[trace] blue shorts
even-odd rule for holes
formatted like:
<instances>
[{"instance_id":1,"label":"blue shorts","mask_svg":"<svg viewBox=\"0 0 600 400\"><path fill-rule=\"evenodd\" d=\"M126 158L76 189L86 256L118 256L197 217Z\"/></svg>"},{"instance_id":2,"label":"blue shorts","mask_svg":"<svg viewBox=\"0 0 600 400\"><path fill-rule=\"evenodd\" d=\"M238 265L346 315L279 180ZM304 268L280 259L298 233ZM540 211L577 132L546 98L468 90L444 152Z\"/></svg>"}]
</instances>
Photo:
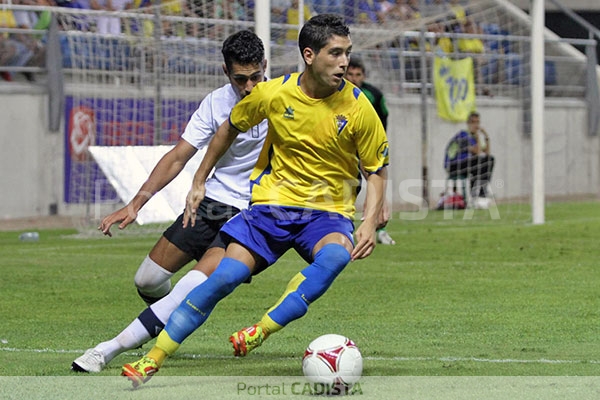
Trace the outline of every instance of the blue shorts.
<instances>
[{"instance_id":1,"label":"blue shorts","mask_svg":"<svg viewBox=\"0 0 600 400\"><path fill-rule=\"evenodd\" d=\"M255 205L231 218L220 230L263 258L270 266L288 250L292 247L306 262L311 263L313 259L312 251L319 240L328 234L337 232L346 235L353 244L354 225L351 220L337 213L308 209L267 205Z\"/></svg>"}]
</instances>

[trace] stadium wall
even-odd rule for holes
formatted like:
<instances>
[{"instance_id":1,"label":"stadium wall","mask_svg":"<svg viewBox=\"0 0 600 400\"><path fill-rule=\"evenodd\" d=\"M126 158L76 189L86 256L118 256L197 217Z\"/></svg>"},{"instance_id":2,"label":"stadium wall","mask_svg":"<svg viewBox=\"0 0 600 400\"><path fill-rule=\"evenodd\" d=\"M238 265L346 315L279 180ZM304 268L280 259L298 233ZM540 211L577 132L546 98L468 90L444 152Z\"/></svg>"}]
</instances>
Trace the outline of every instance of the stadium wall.
<instances>
[{"instance_id":1,"label":"stadium wall","mask_svg":"<svg viewBox=\"0 0 600 400\"><path fill-rule=\"evenodd\" d=\"M0 218L6 219L49 215L56 212L61 215L80 215L86 210L84 205L71 206L63 203L64 171L64 128L57 132L49 132L47 126L47 97L44 93L4 94L0 95L0 135L3 145L1 149L0 164L2 171L0 182L4 194L0 203ZM427 158L430 200L435 203L446 177L442 164L446 143L453 134L466 126L440 120L436 113L435 104L431 100L427 112L427 142L424 154L421 136L421 108L418 97L393 97L387 97L390 111L389 132L391 156L390 178L392 182L388 194L395 209L418 204L422 191L422 156ZM583 100L547 100L545 113L546 193L550 197L599 195L600 191L600 158L599 137L587 135L587 110ZM498 99L481 99L478 104L483 125L490 135L496 162L492 190L499 201L529 198L531 184L531 139L522 133L521 106L518 101ZM94 214L103 213L116 205L108 204L94 209Z\"/></svg>"},{"instance_id":2,"label":"stadium wall","mask_svg":"<svg viewBox=\"0 0 600 400\"><path fill-rule=\"evenodd\" d=\"M545 134L545 188L548 198L598 195L600 188L599 140L597 136L589 136L587 126L587 109L584 101L564 99L547 99L545 106L544 130ZM504 201L529 199L531 192L532 147L530 136L523 134L521 102L507 99L478 99L478 111L481 115L481 126L490 134L491 152L495 159L495 166L490 188L497 200ZM405 170L418 177L421 156L420 147L420 105L405 104L390 99L392 106L390 126L396 128L389 135L391 143L393 185L395 189L394 202L396 206L405 202L398 190L407 177ZM440 182L445 182L446 174L443 168L443 160L447 143L453 134L466 127L466 123L454 123L443 121L437 116L435 104L431 101L428 108L428 140L425 154L427 158L430 200L437 200L441 191ZM403 148L403 142L397 138L408 136L402 131L414 132L409 149Z\"/></svg>"},{"instance_id":3,"label":"stadium wall","mask_svg":"<svg viewBox=\"0 0 600 400\"><path fill-rule=\"evenodd\" d=\"M62 197L62 183L63 135L58 132L48 132L48 96L39 89L40 93L35 93L35 88L30 87L17 93L0 93L0 136L2 144L0 152L0 167L2 171L0 175L0 188L2 188L2 200L0 204L0 217L4 219L47 215L57 213Z\"/></svg>"}]
</instances>

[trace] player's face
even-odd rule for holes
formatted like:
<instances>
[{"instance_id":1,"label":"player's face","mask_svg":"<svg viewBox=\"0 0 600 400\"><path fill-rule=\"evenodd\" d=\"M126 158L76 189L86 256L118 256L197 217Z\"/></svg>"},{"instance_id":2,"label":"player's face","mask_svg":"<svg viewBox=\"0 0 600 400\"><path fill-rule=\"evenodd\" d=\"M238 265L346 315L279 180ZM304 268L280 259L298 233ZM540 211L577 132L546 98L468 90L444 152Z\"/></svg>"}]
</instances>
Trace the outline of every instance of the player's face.
<instances>
[{"instance_id":1,"label":"player's face","mask_svg":"<svg viewBox=\"0 0 600 400\"><path fill-rule=\"evenodd\" d=\"M224 70L229 79L230 83L241 99L249 94L257 83L262 82L264 79L265 62L261 64L254 64L242 65L233 63L230 71L224 66Z\"/></svg>"},{"instance_id":2,"label":"player's face","mask_svg":"<svg viewBox=\"0 0 600 400\"><path fill-rule=\"evenodd\" d=\"M348 67L346 73L346 79L347 79L355 85L360 88L365 80L365 76L362 69L361 68L353 67Z\"/></svg>"},{"instance_id":3,"label":"player's face","mask_svg":"<svg viewBox=\"0 0 600 400\"><path fill-rule=\"evenodd\" d=\"M334 35L324 47L316 54L310 49L305 49L305 60L311 69L311 77L316 80L317 86L323 89L327 89L333 91L339 87L346 72L352 46L352 42L348 36L336 36Z\"/></svg>"},{"instance_id":4,"label":"player's face","mask_svg":"<svg viewBox=\"0 0 600 400\"><path fill-rule=\"evenodd\" d=\"M476 116L472 116L468 121L468 128L469 132L473 133L473 134L477 133L480 127L480 118Z\"/></svg>"}]
</instances>

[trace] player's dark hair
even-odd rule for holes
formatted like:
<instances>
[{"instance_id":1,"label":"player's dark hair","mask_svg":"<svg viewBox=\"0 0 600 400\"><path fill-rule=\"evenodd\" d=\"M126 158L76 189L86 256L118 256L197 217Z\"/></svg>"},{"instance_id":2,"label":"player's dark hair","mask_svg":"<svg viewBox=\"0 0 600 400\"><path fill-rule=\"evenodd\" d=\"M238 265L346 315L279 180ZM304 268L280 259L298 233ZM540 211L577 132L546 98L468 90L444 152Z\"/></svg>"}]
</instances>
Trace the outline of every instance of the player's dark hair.
<instances>
[{"instance_id":1,"label":"player's dark hair","mask_svg":"<svg viewBox=\"0 0 600 400\"><path fill-rule=\"evenodd\" d=\"M470 122L473 117L480 117L480 114L478 113L479 112L474 111L470 112L468 116L467 121Z\"/></svg>"},{"instance_id":2,"label":"player's dark hair","mask_svg":"<svg viewBox=\"0 0 600 400\"><path fill-rule=\"evenodd\" d=\"M256 34L249 30L243 30L229 36L223 43L222 52L225 64L228 70L231 71L234 63L241 65L260 64L264 61L264 47L262 41Z\"/></svg>"},{"instance_id":3,"label":"player's dark hair","mask_svg":"<svg viewBox=\"0 0 600 400\"><path fill-rule=\"evenodd\" d=\"M348 67L349 68L357 68L361 69L364 74L366 72L364 64L360 58L356 56L352 55L349 62Z\"/></svg>"},{"instance_id":4,"label":"player's dark hair","mask_svg":"<svg viewBox=\"0 0 600 400\"><path fill-rule=\"evenodd\" d=\"M298 43L300 51L302 54L304 49L308 47L317 53L326 45L332 36L350 36L350 32L349 27L345 24L342 16L334 14L319 14L306 22L302 28L299 35Z\"/></svg>"}]
</instances>

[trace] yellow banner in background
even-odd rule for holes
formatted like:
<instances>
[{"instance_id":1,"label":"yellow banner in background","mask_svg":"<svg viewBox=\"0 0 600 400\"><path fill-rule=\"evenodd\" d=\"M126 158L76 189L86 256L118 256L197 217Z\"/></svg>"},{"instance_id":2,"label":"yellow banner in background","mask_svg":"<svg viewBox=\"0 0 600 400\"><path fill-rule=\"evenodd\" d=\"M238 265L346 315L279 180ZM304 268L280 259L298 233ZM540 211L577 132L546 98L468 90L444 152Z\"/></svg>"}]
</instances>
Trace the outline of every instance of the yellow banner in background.
<instances>
[{"instance_id":1,"label":"yellow banner in background","mask_svg":"<svg viewBox=\"0 0 600 400\"><path fill-rule=\"evenodd\" d=\"M452 60L446 57L435 57L434 62L434 83L438 114L442 118L455 122L466 121L468 114L476 109L474 79L473 61L470 57L459 60Z\"/></svg>"}]
</instances>

